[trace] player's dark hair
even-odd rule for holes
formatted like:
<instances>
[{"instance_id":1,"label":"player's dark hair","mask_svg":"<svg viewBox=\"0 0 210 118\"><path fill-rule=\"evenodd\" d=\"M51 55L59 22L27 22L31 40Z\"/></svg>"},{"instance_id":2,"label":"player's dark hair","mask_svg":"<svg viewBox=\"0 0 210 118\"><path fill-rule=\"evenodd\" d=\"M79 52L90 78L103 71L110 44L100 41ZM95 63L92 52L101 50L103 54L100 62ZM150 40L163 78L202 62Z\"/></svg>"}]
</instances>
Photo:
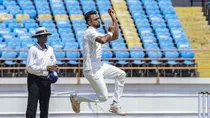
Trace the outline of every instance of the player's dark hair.
<instances>
[{"instance_id":1,"label":"player's dark hair","mask_svg":"<svg viewBox=\"0 0 210 118\"><path fill-rule=\"evenodd\" d=\"M90 10L92 11L88 11L85 15L85 17L86 23L87 23L90 16L94 14L97 14L97 12L93 10Z\"/></svg>"}]
</instances>

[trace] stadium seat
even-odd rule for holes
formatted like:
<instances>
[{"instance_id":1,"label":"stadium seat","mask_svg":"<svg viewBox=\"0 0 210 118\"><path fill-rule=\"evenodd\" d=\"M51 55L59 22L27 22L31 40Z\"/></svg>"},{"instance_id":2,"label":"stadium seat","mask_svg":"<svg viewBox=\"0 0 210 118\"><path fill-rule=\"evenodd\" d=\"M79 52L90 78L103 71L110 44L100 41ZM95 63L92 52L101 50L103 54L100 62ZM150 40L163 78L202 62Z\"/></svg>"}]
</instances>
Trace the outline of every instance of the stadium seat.
<instances>
[{"instance_id":1,"label":"stadium seat","mask_svg":"<svg viewBox=\"0 0 210 118\"><path fill-rule=\"evenodd\" d=\"M9 27L13 32L15 28L22 28L22 26L20 24L16 23L12 24L14 23L12 23L8 25L8 29Z\"/></svg>"},{"instance_id":2,"label":"stadium seat","mask_svg":"<svg viewBox=\"0 0 210 118\"><path fill-rule=\"evenodd\" d=\"M113 57L113 53L110 51L102 51L102 58L112 58ZM102 60L103 63L112 64L109 60Z\"/></svg>"},{"instance_id":3,"label":"stadium seat","mask_svg":"<svg viewBox=\"0 0 210 118\"><path fill-rule=\"evenodd\" d=\"M65 42L64 50L65 49L78 49L79 48L79 44L76 42Z\"/></svg>"},{"instance_id":4,"label":"stadium seat","mask_svg":"<svg viewBox=\"0 0 210 118\"><path fill-rule=\"evenodd\" d=\"M17 52L2 52L2 54L1 58L12 58L12 59L16 58L17 54ZM15 61L11 60L5 60L4 64L5 63L7 65L13 65L17 64Z\"/></svg>"},{"instance_id":5,"label":"stadium seat","mask_svg":"<svg viewBox=\"0 0 210 118\"><path fill-rule=\"evenodd\" d=\"M66 52L66 57L69 58L79 58L80 57L80 53L78 52ZM79 64L80 63L76 60L70 60L69 59L68 64L75 65Z\"/></svg>"},{"instance_id":6,"label":"stadium seat","mask_svg":"<svg viewBox=\"0 0 210 118\"><path fill-rule=\"evenodd\" d=\"M34 19L36 17L37 13L34 9L29 8L29 9L23 11L24 14L28 14L30 17L30 18Z\"/></svg>"},{"instance_id":7,"label":"stadium seat","mask_svg":"<svg viewBox=\"0 0 210 118\"><path fill-rule=\"evenodd\" d=\"M139 51L137 50L141 50L144 48L140 47L134 47L130 48L130 54L131 58L144 58L145 55L143 51ZM137 65L141 65L145 63L144 61L138 60L133 60L133 62L132 63Z\"/></svg>"},{"instance_id":8,"label":"stadium seat","mask_svg":"<svg viewBox=\"0 0 210 118\"><path fill-rule=\"evenodd\" d=\"M57 60L56 64L59 65L61 65L65 63L64 61L60 60L57 59L61 58L65 58L66 54L65 52L56 52L55 50L55 56Z\"/></svg>"},{"instance_id":9,"label":"stadium seat","mask_svg":"<svg viewBox=\"0 0 210 118\"><path fill-rule=\"evenodd\" d=\"M114 52L116 58L119 58L119 60L118 59L117 64L124 65L129 64L129 62L125 60L121 60L120 58L124 59L128 58L129 56L129 52L125 51L118 51Z\"/></svg>"},{"instance_id":10,"label":"stadium seat","mask_svg":"<svg viewBox=\"0 0 210 118\"><path fill-rule=\"evenodd\" d=\"M3 22L8 19L13 19L13 16L10 14L0 14L0 21Z\"/></svg>"},{"instance_id":11,"label":"stadium seat","mask_svg":"<svg viewBox=\"0 0 210 118\"><path fill-rule=\"evenodd\" d=\"M63 49L64 45L64 42L57 41L53 41L52 43L51 41L51 46L56 49Z\"/></svg>"},{"instance_id":12,"label":"stadium seat","mask_svg":"<svg viewBox=\"0 0 210 118\"><path fill-rule=\"evenodd\" d=\"M52 18L53 17L49 14L40 14L39 16L38 14L38 19L41 20L51 20Z\"/></svg>"},{"instance_id":13,"label":"stadium seat","mask_svg":"<svg viewBox=\"0 0 210 118\"><path fill-rule=\"evenodd\" d=\"M21 23L23 19L30 19L30 16L27 14L17 14L16 16L16 20L20 23Z\"/></svg>"},{"instance_id":14,"label":"stadium seat","mask_svg":"<svg viewBox=\"0 0 210 118\"><path fill-rule=\"evenodd\" d=\"M25 23L25 27L28 31L30 28L36 28L34 29L38 28L38 24L36 23Z\"/></svg>"},{"instance_id":15,"label":"stadium seat","mask_svg":"<svg viewBox=\"0 0 210 118\"><path fill-rule=\"evenodd\" d=\"M84 19L84 16L80 14L81 15L70 15L70 19L73 20L79 20Z\"/></svg>"},{"instance_id":16,"label":"stadium seat","mask_svg":"<svg viewBox=\"0 0 210 118\"><path fill-rule=\"evenodd\" d=\"M55 15L55 20L68 20L68 18L69 20L68 15Z\"/></svg>"},{"instance_id":17,"label":"stadium seat","mask_svg":"<svg viewBox=\"0 0 210 118\"><path fill-rule=\"evenodd\" d=\"M18 57L18 58L25 59L27 58L27 52L19 52ZM27 61L25 60L23 60L19 63L25 65L27 64Z\"/></svg>"},{"instance_id":18,"label":"stadium seat","mask_svg":"<svg viewBox=\"0 0 210 118\"><path fill-rule=\"evenodd\" d=\"M22 19L22 24L25 25L25 23L35 23L35 20L33 19Z\"/></svg>"},{"instance_id":19,"label":"stadium seat","mask_svg":"<svg viewBox=\"0 0 210 118\"><path fill-rule=\"evenodd\" d=\"M17 20L13 19L6 19L4 22L4 23L6 26L7 28L9 25L10 24L16 24L17 22Z\"/></svg>"}]
</instances>

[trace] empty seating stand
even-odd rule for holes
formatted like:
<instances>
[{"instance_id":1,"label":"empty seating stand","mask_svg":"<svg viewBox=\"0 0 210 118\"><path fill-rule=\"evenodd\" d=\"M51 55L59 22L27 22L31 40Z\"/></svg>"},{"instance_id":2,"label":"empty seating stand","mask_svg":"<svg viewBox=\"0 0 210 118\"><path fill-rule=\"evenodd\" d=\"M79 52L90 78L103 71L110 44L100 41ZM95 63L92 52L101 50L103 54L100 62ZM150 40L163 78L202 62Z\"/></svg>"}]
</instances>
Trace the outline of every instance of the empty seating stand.
<instances>
[{"instance_id":1,"label":"empty seating stand","mask_svg":"<svg viewBox=\"0 0 210 118\"><path fill-rule=\"evenodd\" d=\"M101 20L101 27L97 30L102 33L108 33L107 26L112 20L107 12L108 8L113 8L116 12L117 20L118 18L119 39L103 45L102 58L128 58L132 59L137 58L142 58L142 60L122 60L120 59L115 61L103 60L104 63L116 64L119 66L143 66L147 67L170 66L175 66L184 65L189 66L194 65L194 61L188 60L178 61L180 60L172 60L169 58L194 58L195 54L193 51L176 51L178 49L191 49L195 46L199 46L194 44L191 47L191 42L203 43L202 40L193 40L188 37L197 37L186 30L188 20L180 22L180 20L186 19L185 14L178 17L170 0L4 0L0 2L0 49L27 49L32 45L36 43L36 39L30 37L34 33L36 28L41 26L46 27L48 31L53 34L49 36L47 45L51 45L55 50L55 55L58 59L57 64L62 66L65 65L78 66L81 61L70 59L73 58L82 58L82 53L78 49L82 49L82 41L83 35L87 27L84 17L85 13L91 10L96 10L100 16ZM2 58L8 57L11 58L27 58L27 52L21 52L4 54L6 52L0 52ZM20 61L5 61L6 65L18 64L25 65L27 61L24 60ZM61 61L59 58L69 58L70 60ZM145 73L142 70L141 75L145 77ZM169 60L157 60L166 58ZM202 20L203 16L198 19ZM110 51L110 49L114 49L114 51ZM166 51L168 50L175 50L175 51ZM144 59L148 57L148 61ZM148 51L142 51L146 49Z\"/></svg>"}]
</instances>

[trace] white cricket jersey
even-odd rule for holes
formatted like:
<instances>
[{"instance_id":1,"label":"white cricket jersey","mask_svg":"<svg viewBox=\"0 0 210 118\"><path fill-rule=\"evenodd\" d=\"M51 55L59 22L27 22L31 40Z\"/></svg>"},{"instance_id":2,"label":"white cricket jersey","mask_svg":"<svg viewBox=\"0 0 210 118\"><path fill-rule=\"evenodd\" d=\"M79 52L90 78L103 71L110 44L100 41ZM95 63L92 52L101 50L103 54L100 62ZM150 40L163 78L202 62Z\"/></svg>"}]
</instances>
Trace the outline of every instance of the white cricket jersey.
<instances>
[{"instance_id":1,"label":"white cricket jersey","mask_svg":"<svg viewBox=\"0 0 210 118\"><path fill-rule=\"evenodd\" d=\"M53 50L54 49L50 46L46 47L48 48L42 49L38 43L34 45L30 47L30 48L28 52L27 63L26 67L28 72L31 74L33 74L39 76L46 76L48 75L47 66L50 65L54 65L56 64L56 60Z\"/></svg>"},{"instance_id":2,"label":"white cricket jersey","mask_svg":"<svg viewBox=\"0 0 210 118\"><path fill-rule=\"evenodd\" d=\"M96 38L99 36L103 36L103 34L99 33L94 27L90 26L85 32L83 39L83 71L92 71L94 74L102 65L101 59L102 53L102 44L97 42L96 43Z\"/></svg>"}]
</instances>

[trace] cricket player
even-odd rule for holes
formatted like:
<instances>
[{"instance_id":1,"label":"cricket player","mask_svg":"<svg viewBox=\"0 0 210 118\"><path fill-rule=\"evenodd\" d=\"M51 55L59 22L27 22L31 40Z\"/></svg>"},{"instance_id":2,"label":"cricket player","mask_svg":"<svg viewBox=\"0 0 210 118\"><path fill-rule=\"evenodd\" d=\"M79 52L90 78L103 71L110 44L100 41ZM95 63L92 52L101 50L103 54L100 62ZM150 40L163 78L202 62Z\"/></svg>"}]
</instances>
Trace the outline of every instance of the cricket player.
<instances>
[{"instance_id":1,"label":"cricket player","mask_svg":"<svg viewBox=\"0 0 210 118\"><path fill-rule=\"evenodd\" d=\"M109 9L108 13L112 19L112 23L109 24L108 31L110 31L106 34L102 34L97 31L98 30L96 29L100 27L100 20L99 15L95 12L97 11L90 11L85 14L85 19L88 26L88 28L85 32L83 39L83 72L85 77L90 83L95 92L95 94L87 95L80 96L75 93L70 95L70 100L72 104L72 108L76 114L80 112L80 103L83 102L103 102L107 101L108 97L108 93L106 85L104 81L104 79L114 79L115 81L115 90L113 98L113 103L111 104L110 111L119 115L125 116L127 114L126 113L122 111L119 102L120 104L120 98L122 94L124 86L125 79L126 73L122 70L114 66L104 63L103 64L101 60L102 50L102 44L104 44L110 42L110 41L118 39L118 26L115 13L113 9Z\"/></svg>"}]
</instances>

